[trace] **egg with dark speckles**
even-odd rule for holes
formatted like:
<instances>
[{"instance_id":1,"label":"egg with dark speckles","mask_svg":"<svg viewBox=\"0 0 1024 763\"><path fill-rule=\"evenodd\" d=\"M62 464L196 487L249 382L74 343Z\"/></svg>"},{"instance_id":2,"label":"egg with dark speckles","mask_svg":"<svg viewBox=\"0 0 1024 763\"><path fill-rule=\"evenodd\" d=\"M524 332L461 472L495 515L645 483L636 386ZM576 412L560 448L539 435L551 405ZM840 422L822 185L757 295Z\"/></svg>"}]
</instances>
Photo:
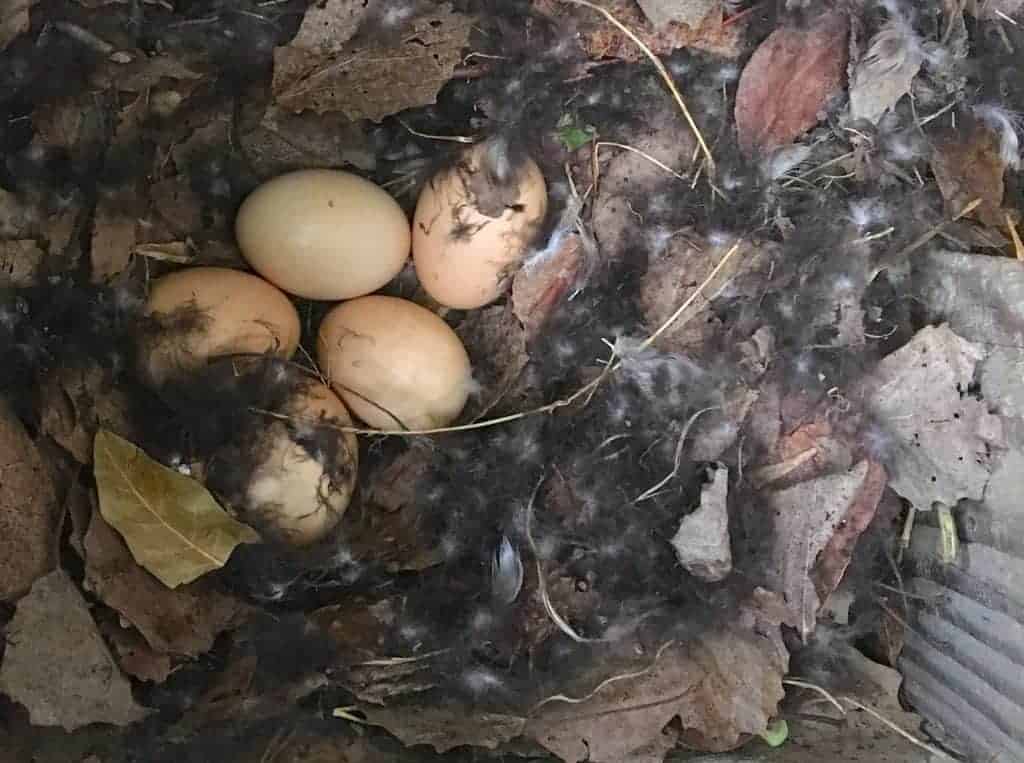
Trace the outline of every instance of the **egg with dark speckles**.
<instances>
[{"instance_id":1,"label":"egg with dark speckles","mask_svg":"<svg viewBox=\"0 0 1024 763\"><path fill-rule=\"evenodd\" d=\"M318 300L342 300L369 294L383 286L401 271L410 254L411 236L409 221L398 203L384 190L362 177L340 170L314 169L285 173L260 185L242 203L236 219L236 236L242 254L254 270L281 289L297 296Z\"/></svg>"}]
</instances>

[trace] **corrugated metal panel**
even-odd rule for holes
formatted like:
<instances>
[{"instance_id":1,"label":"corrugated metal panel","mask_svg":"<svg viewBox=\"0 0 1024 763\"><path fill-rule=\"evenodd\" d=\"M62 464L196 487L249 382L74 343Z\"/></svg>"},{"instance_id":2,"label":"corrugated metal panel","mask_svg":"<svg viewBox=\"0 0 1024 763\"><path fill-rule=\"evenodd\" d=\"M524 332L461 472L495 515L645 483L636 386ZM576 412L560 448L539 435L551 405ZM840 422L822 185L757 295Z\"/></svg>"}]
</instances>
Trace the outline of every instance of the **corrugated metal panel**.
<instances>
[{"instance_id":1,"label":"corrugated metal panel","mask_svg":"<svg viewBox=\"0 0 1024 763\"><path fill-rule=\"evenodd\" d=\"M956 564L944 565L938 557L939 533L932 516L926 513L915 530L907 558L906 591L924 599L911 599L913 612L900 667L904 675L903 694L916 711L943 730L951 746L964 752L971 760L998 763L1024 763L1024 265L1011 259L935 252L922 257L914 279L914 292L931 314L942 317L956 333L987 348L989 355L980 370L982 393L996 411L1005 417L1008 445L986 491L984 503L963 502L955 510L962 551Z\"/></svg>"}]
</instances>

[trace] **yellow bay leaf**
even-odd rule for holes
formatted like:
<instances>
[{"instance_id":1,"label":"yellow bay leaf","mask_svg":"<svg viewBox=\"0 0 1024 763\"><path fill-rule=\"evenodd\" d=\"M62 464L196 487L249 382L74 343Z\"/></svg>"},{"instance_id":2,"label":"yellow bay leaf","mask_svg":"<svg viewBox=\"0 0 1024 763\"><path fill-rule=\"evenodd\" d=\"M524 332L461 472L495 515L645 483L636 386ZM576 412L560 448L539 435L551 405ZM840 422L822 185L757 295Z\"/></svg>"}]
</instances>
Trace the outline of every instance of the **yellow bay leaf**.
<instances>
[{"instance_id":1,"label":"yellow bay leaf","mask_svg":"<svg viewBox=\"0 0 1024 763\"><path fill-rule=\"evenodd\" d=\"M106 430L100 430L94 440L94 466L101 513L104 519L122 535L136 561L171 589L190 582L212 570L223 567L235 547L241 543L258 542L260 537L252 528L238 522L228 515L200 483L153 460L133 444Z\"/></svg>"}]
</instances>

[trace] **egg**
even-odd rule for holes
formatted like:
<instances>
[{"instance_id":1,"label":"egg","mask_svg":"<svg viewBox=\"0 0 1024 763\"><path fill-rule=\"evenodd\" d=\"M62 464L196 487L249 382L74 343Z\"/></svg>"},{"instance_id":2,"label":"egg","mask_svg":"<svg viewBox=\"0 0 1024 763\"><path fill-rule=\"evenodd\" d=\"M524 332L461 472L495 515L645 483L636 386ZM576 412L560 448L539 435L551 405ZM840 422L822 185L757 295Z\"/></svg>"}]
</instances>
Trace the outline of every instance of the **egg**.
<instances>
[{"instance_id":1,"label":"egg","mask_svg":"<svg viewBox=\"0 0 1024 763\"><path fill-rule=\"evenodd\" d=\"M271 284L256 276L242 271L217 267L195 267L177 271L157 279L151 286L145 312L151 320L141 333L140 350L140 372L148 383L159 385L173 375L199 367L207 360L227 355L271 353L288 359L296 351L300 337L300 323L297 311L286 295Z\"/></svg>"},{"instance_id":2,"label":"egg","mask_svg":"<svg viewBox=\"0 0 1024 763\"><path fill-rule=\"evenodd\" d=\"M335 393L323 384L316 382L294 394L282 412L290 421L270 419L264 432L263 441L255 450L259 455L246 487L241 516L271 535L291 545L304 546L322 539L335 528L349 504L356 486L358 466L358 445L354 434L339 431L336 427L353 425L347 409Z\"/></svg>"},{"instance_id":3,"label":"egg","mask_svg":"<svg viewBox=\"0 0 1024 763\"><path fill-rule=\"evenodd\" d=\"M452 166L432 178L421 192L414 215L412 245L416 273L425 291L441 305L459 309L477 308L499 299L543 222L547 207L546 185L539 167L528 157L511 165L502 147L484 143L472 147Z\"/></svg>"},{"instance_id":4,"label":"egg","mask_svg":"<svg viewBox=\"0 0 1024 763\"><path fill-rule=\"evenodd\" d=\"M295 171L281 175L260 185L243 201L236 218L236 238L245 260L263 277L289 293L314 300L338 300L354 298L378 290L401 271L409 256L411 235L408 219L398 203L382 189L365 179L344 171L317 169Z\"/></svg>"},{"instance_id":5,"label":"egg","mask_svg":"<svg viewBox=\"0 0 1024 763\"><path fill-rule=\"evenodd\" d=\"M355 416L371 427L382 429L428 429L442 427L454 421L463 409L473 384L469 357L461 341L452 329L434 313L412 302L392 297L371 295L340 304L323 317L318 336L318 360L321 370Z\"/></svg>"}]
</instances>

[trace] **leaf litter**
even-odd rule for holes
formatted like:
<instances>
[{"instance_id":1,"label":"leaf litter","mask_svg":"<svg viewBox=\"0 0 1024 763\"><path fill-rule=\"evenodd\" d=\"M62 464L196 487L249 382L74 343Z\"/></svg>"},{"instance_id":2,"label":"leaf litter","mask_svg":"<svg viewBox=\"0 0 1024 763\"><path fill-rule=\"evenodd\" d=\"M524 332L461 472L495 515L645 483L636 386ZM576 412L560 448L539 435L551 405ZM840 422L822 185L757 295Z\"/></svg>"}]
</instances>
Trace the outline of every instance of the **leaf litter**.
<instances>
[{"instance_id":1,"label":"leaf litter","mask_svg":"<svg viewBox=\"0 0 1024 763\"><path fill-rule=\"evenodd\" d=\"M0 337L5 355L1 389L18 408L13 494L12 550L2 675L19 674L32 659L10 636L37 608L31 583L63 561L70 612L85 612L106 675L132 675L140 703L110 710L115 724L136 721L147 706L169 708L161 742L194 751L224 723L308 722L387 730L404 743L450 750L465 745L578 760L662 760L679 746L724 752L765 734L799 687L786 683L789 655L853 658L821 619L872 609L879 576L900 590L873 538L898 495L919 509L1007 490L1002 455L1012 444L1014 399L997 377L1014 334L953 334L941 321L958 310L929 304L923 316L907 308L905 273L933 267L932 245L1009 253L1019 208L1019 96L999 44L981 49L962 12L981 14L986 35L1018 45L1013 3L948 7L934 18L893 4L835 10L740 3L578 2L395 4L330 1L318 4L260 3L191 17L192 9L145 3L137 13L157 41L155 49L98 20L121 18L122 5L83 4L72 23L48 26L48 6L0 20L15 89L59 38L92 61L88 91L52 85L17 102L0 194ZM445 317L468 345L480 391L460 421L479 428L429 438L365 439L358 495L332 538L300 555L282 552L230 518L185 456L200 428L176 432L175 400L141 396L133 384L122 326L151 278L191 262L241 263L229 229L235 207L256 182L295 167L349 167L392 190L403 205L451 145L484 132L518 133L545 171L553 213L502 303ZM71 343L61 314L41 309L50 291L80 280L92 281ZM68 534L36 468L48 460L75 479ZM195 499L216 527L198 541L173 514L151 510L163 501L178 508ZM653 74L647 45L697 118L687 125ZM125 511L111 512L111 485L154 483ZM4 684L36 722L54 698ZM827 659L810 676L837 693L835 664ZM296 301L306 333L314 331L322 306ZM123 680L93 690L114 706L125 698ZM96 433L120 446L90 467ZM886 571L861 581L858 555L871 555ZM77 727L82 708L69 699L57 720ZM59 554L65 541L81 553L82 566ZM416 291L408 268L392 290ZM522 507L542 479L527 527ZM48 609L39 624L56 629L61 617ZM911 728L893 703L883 711ZM151 555L175 556L172 570ZM986 63L966 70L967 53Z\"/></svg>"}]
</instances>

